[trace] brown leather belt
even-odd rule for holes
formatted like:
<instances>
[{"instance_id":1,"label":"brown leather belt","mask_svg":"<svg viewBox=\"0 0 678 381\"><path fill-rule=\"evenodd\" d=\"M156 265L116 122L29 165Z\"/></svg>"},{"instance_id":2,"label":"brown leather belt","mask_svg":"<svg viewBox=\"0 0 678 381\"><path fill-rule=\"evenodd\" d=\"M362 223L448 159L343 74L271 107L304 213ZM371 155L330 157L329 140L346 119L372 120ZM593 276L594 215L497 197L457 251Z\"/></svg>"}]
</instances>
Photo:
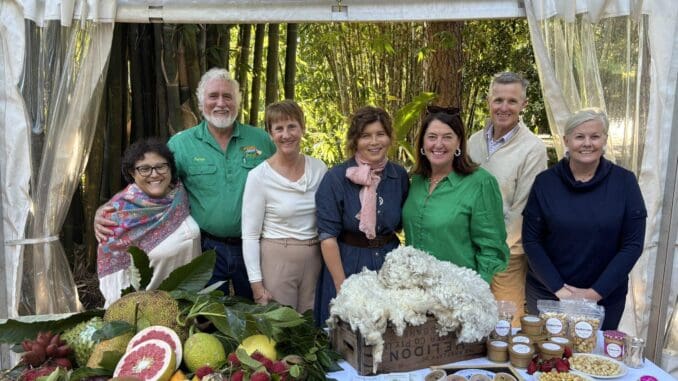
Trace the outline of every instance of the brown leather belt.
<instances>
[{"instance_id":1,"label":"brown leather belt","mask_svg":"<svg viewBox=\"0 0 678 381\"><path fill-rule=\"evenodd\" d=\"M385 245L394 241L399 241L395 233L384 235L378 235L373 239L369 239L362 233L357 233L348 231L344 231L339 235L338 240L352 246L364 248L380 248Z\"/></svg>"}]
</instances>

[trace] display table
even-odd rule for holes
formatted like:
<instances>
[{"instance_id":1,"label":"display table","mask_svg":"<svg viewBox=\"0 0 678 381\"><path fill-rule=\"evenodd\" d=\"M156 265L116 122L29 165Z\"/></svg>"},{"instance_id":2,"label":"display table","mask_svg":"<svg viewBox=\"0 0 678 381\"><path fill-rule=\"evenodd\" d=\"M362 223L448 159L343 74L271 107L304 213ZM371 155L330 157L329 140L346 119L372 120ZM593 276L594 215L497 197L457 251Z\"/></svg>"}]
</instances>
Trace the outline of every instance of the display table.
<instances>
[{"instance_id":1,"label":"display table","mask_svg":"<svg viewBox=\"0 0 678 381\"><path fill-rule=\"evenodd\" d=\"M404 373L394 373L371 376L360 376L346 361L342 361L338 364L344 369L340 371L328 373L327 377L336 379L340 381L365 380L392 381L415 381L424 380L424 377L431 371L428 369L422 369ZM654 376L658 381L668 381L676 379L664 371L653 363L646 359L643 367L638 369L627 367L627 373L622 377L615 378L612 380L621 381L638 381L642 375ZM481 358L457 362L448 365L462 365L471 367L482 365L496 365L499 363L492 363L484 357ZM602 354L603 342L602 333L598 332L598 344L594 353L597 354ZM524 369L516 369L525 381L531 381L535 379L532 376L528 375Z\"/></svg>"}]
</instances>

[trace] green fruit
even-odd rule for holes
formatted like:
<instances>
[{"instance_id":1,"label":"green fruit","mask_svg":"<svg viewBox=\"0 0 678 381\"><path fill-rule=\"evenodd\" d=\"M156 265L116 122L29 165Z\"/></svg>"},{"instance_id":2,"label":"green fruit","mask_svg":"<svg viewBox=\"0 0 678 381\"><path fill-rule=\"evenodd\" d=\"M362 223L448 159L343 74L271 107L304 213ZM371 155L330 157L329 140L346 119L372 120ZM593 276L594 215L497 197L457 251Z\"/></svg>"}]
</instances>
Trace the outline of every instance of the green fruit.
<instances>
[{"instance_id":1,"label":"green fruit","mask_svg":"<svg viewBox=\"0 0 678 381\"><path fill-rule=\"evenodd\" d=\"M177 323L177 317L180 313L180 309L177 301L164 291L152 290L154 291L143 291L131 293L124 296L109 307L104 316L104 321L124 321L137 326L138 331L150 326L158 325L170 328L176 332L180 338L185 337L185 330ZM138 304L138 309L135 323L135 308Z\"/></svg>"},{"instance_id":2,"label":"green fruit","mask_svg":"<svg viewBox=\"0 0 678 381\"><path fill-rule=\"evenodd\" d=\"M222 344L215 336L205 333L200 332L194 334L188 338L184 344L183 353L183 357L184 363L191 372L194 372L201 367L205 366L209 366L214 369L218 369L226 362L227 358L225 351Z\"/></svg>"},{"instance_id":3,"label":"green fruit","mask_svg":"<svg viewBox=\"0 0 678 381\"><path fill-rule=\"evenodd\" d=\"M114 377L136 377L142 380L149 381L168 381L174 373L176 363L174 352L170 346L166 342L159 340L151 339L136 346L126 353L119 361L114 372Z\"/></svg>"},{"instance_id":4,"label":"green fruit","mask_svg":"<svg viewBox=\"0 0 678 381\"><path fill-rule=\"evenodd\" d=\"M126 351L128 342L132 339L133 335L132 333L126 333L101 342L96 345L87 363L87 367L92 368L97 368L102 367L100 363L103 358L105 352L114 352L118 353L120 358Z\"/></svg>"},{"instance_id":5,"label":"green fruit","mask_svg":"<svg viewBox=\"0 0 678 381\"><path fill-rule=\"evenodd\" d=\"M79 324L67 330L61 335L61 339L67 342L69 346L73 349L75 356L76 363L80 366L85 366L93 351L96 343L92 338L93 334L100 328L102 327L104 323L102 319L98 317L94 317L88 321Z\"/></svg>"}]
</instances>

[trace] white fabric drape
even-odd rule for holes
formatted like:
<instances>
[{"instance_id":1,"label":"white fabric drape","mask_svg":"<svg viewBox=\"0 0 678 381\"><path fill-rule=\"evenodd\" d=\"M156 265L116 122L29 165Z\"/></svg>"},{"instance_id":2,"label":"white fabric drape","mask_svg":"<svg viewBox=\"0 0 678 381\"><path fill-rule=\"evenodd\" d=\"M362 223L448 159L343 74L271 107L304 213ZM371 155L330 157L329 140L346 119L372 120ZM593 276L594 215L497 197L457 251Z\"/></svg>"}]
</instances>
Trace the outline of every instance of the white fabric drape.
<instances>
[{"instance_id":1,"label":"white fabric drape","mask_svg":"<svg viewBox=\"0 0 678 381\"><path fill-rule=\"evenodd\" d=\"M0 40L8 48L0 51L11 52L0 56L6 86L0 92L0 105L5 111L2 145L2 162L4 251L6 262L4 278L8 291L8 315L27 314L46 314L78 311L81 307L68 262L58 236L86 163L94 132L112 39L116 4L115 0L93 1L27 1L0 1L0 14L3 18ZM31 149L35 149L36 165L31 169ZM43 140L45 144L33 145Z\"/></svg>"},{"instance_id":2,"label":"white fabric drape","mask_svg":"<svg viewBox=\"0 0 678 381\"><path fill-rule=\"evenodd\" d=\"M23 237L29 208L29 187L30 175L29 144L29 129L23 100L18 88L21 76L24 53L24 25L20 5L13 1L1 1L0 6L0 79L0 131L0 167L0 180L2 196L2 223L4 239L2 253L4 257L3 279L6 292L7 315L0 318L16 317L20 289L19 284L20 269L23 246L11 244L13 241Z\"/></svg>"},{"instance_id":3,"label":"white fabric drape","mask_svg":"<svg viewBox=\"0 0 678 381\"><path fill-rule=\"evenodd\" d=\"M676 80L676 22L677 16L675 4L662 0L647 2L630 0L622 1L593 1L525 0L532 42L553 135L560 143L564 122L570 113L582 107L598 106L606 110L611 120L608 154L619 164L637 173L648 212L645 251L631 274L626 310L620 328L630 334L646 338L649 318L653 276L656 261L664 182L666 178L666 169L671 131ZM672 301L675 297L676 288L672 287ZM562 156L562 145L558 146L558 153ZM674 262L666 265L676 267Z\"/></svg>"}]
</instances>

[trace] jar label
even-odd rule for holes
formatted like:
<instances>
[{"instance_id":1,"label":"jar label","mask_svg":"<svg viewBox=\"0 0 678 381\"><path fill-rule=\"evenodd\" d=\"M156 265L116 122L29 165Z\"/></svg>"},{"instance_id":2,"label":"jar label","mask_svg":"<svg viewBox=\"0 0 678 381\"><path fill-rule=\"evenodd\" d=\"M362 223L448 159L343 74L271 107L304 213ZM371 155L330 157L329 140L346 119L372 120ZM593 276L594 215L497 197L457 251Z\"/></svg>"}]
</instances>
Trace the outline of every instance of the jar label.
<instances>
[{"instance_id":1,"label":"jar label","mask_svg":"<svg viewBox=\"0 0 678 381\"><path fill-rule=\"evenodd\" d=\"M498 340L496 340L491 342L491 345L498 348L504 348L508 346L508 343Z\"/></svg>"},{"instance_id":2,"label":"jar label","mask_svg":"<svg viewBox=\"0 0 678 381\"><path fill-rule=\"evenodd\" d=\"M550 341L557 343L562 344L566 344L570 341L568 339L560 337L553 337L549 339L552 340Z\"/></svg>"},{"instance_id":3,"label":"jar label","mask_svg":"<svg viewBox=\"0 0 678 381\"><path fill-rule=\"evenodd\" d=\"M578 337L586 339L591 337L593 334L593 326L589 323L585 321L582 321L575 324L575 335Z\"/></svg>"},{"instance_id":4,"label":"jar label","mask_svg":"<svg viewBox=\"0 0 678 381\"><path fill-rule=\"evenodd\" d=\"M562 332L563 328L563 323L560 319L554 318L548 318L546 321L545 325L548 332L552 334L559 334Z\"/></svg>"},{"instance_id":5,"label":"jar label","mask_svg":"<svg viewBox=\"0 0 678 381\"><path fill-rule=\"evenodd\" d=\"M544 343L543 345L542 343L542 348L553 351L557 351L561 349L561 348L558 344L552 343Z\"/></svg>"},{"instance_id":6,"label":"jar label","mask_svg":"<svg viewBox=\"0 0 678 381\"><path fill-rule=\"evenodd\" d=\"M517 344L512 347L513 351L520 354L526 354L530 353L530 347L524 344Z\"/></svg>"},{"instance_id":7,"label":"jar label","mask_svg":"<svg viewBox=\"0 0 678 381\"><path fill-rule=\"evenodd\" d=\"M606 347L606 353L607 353L609 357L615 358L619 358L622 356L623 352L622 347L619 345L615 343L609 343Z\"/></svg>"},{"instance_id":8,"label":"jar label","mask_svg":"<svg viewBox=\"0 0 678 381\"><path fill-rule=\"evenodd\" d=\"M512 340L516 343L530 343L530 339L528 337L524 336L514 336Z\"/></svg>"},{"instance_id":9,"label":"jar label","mask_svg":"<svg viewBox=\"0 0 678 381\"><path fill-rule=\"evenodd\" d=\"M496 325L495 328L495 332L500 336L508 336L510 332L511 328L511 325L509 321L505 320L499 320Z\"/></svg>"},{"instance_id":10,"label":"jar label","mask_svg":"<svg viewBox=\"0 0 678 381\"><path fill-rule=\"evenodd\" d=\"M524 321L532 323L536 323L540 321L540 318L532 316L527 316L523 317Z\"/></svg>"}]
</instances>

